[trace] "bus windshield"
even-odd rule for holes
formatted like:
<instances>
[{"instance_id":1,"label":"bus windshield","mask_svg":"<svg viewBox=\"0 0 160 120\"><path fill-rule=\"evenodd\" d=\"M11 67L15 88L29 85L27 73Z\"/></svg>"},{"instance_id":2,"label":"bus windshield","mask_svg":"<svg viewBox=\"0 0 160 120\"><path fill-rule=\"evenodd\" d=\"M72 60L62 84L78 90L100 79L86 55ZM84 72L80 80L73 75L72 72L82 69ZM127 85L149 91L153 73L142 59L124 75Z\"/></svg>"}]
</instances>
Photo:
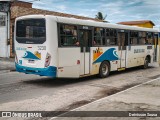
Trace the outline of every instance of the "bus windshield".
<instances>
[{"instance_id":1,"label":"bus windshield","mask_svg":"<svg viewBox=\"0 0 160 120\"><path fill-rule=\"evenodd\" d=\"M16 28L16 39L18 43L31 44L43 44L46 40L46 34L45 19L27 19L25 20L21 20L17 21Z\"/></svg>"}]
</instances>

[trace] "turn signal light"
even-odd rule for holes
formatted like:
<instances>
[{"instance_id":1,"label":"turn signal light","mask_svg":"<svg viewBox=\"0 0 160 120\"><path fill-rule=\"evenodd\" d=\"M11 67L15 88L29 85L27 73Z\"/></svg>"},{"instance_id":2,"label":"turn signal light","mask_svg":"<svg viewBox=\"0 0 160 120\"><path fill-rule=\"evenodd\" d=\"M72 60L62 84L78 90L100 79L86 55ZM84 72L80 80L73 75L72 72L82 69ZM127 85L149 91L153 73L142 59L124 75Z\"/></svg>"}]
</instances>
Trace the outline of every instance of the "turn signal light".
<instances>
[{"instance_id":1,"label":"turn signal light","mask_svg":"<svg viewBox=\"0 0 160 120\"><path fill-rule=\"evenodd\" d=\"M45 61L45 67L48 67L50 65L51 59L51 55L48 53L47 53Z\"/></svg>"}]
</instances>

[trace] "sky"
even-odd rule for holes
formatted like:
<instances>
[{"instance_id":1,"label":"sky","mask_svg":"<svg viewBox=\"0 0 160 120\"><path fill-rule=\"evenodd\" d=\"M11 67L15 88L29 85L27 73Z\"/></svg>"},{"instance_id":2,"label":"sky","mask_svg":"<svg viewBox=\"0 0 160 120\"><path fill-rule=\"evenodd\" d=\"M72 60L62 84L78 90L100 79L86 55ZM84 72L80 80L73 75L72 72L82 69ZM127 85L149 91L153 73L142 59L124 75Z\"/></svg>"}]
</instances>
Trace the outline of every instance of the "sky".
<instances>
[{"instance_id":1,"label":"sky","mask_svg":"<svg viewBox=\"0 0 160 120\"><path fill-rule=\"evenodd\" d=\"M95 18L95 16L98 12L102 12L104 16L107 15L106 19L105 20L110 22L111 23L116 23L124 21L143 20L151 20L157 25L155 26L160 26L160 0L42 0L38 1L34 0L22 0L25 1L31 2L33 3L33 7L36 8L48 10L53 11L66 13L83 16Z\"/></svg>"}]
</instances>

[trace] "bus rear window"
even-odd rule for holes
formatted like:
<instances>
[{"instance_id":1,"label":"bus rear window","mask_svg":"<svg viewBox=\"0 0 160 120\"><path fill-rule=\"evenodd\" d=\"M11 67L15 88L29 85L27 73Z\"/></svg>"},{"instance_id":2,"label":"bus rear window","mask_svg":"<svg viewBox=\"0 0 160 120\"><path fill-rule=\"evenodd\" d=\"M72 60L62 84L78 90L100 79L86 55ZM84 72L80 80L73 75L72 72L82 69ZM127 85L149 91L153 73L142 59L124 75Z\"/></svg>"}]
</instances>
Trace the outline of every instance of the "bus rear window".
<instances>
[{"instance_id":1,"label":"bus rear window","mask_svg":"<svg viewBox=\"0 0 160 120\"><path fill-rule=\"evenodd\" d=\"M16 39L18 43L31 44L41 44L45 42L46 40L46 34L45 19L28 19L24 20L21 20L17 21L16 28Z\"/></svg>"}]
</instances>

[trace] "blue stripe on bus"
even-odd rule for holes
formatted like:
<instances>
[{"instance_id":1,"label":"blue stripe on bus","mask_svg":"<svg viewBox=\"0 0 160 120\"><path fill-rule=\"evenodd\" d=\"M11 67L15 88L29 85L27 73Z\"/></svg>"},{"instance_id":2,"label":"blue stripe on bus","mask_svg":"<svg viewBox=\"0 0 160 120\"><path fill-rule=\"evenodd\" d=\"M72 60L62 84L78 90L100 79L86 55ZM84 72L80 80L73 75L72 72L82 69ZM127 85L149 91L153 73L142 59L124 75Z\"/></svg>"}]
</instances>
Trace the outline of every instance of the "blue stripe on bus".
<instances>
[{"instance_id":1,"label":"blue stripe on bus","mask_svg":"<svg viewBox=\"0 0 160 120\"><path fill-rule=\"evenodd\" d=\"M102 54L98 59L93 62L93 64L96 63L102 62L106 60L110 61L119 60L116 49L115 48L111 48L109 49Z\"/></svg>"},{"instance_id":2,"label":"blue stripe on bus","mask_svg":"<svg viewBox=\"0 0 160 120\"><path fill-rule=\"evenodd\" d=\"M29 51L26 51L26 52L23 58L27 59L31 59L40 60L38 57Z\"/></svg>"},{"instance_id":3,"label":"blue stripe on bus","mask_svg":"<svg viewBox=\"0 0 160 120\"><path fill-rule=\"evenodd\" d=\"M50 66L46 68L33 68L22 66L16 63L15 62L16 71L21 72L28 74L34 74L42 76L45 76L56 77L57 69L56 67L52 66Z\"/></svg>"}]
</instances>

